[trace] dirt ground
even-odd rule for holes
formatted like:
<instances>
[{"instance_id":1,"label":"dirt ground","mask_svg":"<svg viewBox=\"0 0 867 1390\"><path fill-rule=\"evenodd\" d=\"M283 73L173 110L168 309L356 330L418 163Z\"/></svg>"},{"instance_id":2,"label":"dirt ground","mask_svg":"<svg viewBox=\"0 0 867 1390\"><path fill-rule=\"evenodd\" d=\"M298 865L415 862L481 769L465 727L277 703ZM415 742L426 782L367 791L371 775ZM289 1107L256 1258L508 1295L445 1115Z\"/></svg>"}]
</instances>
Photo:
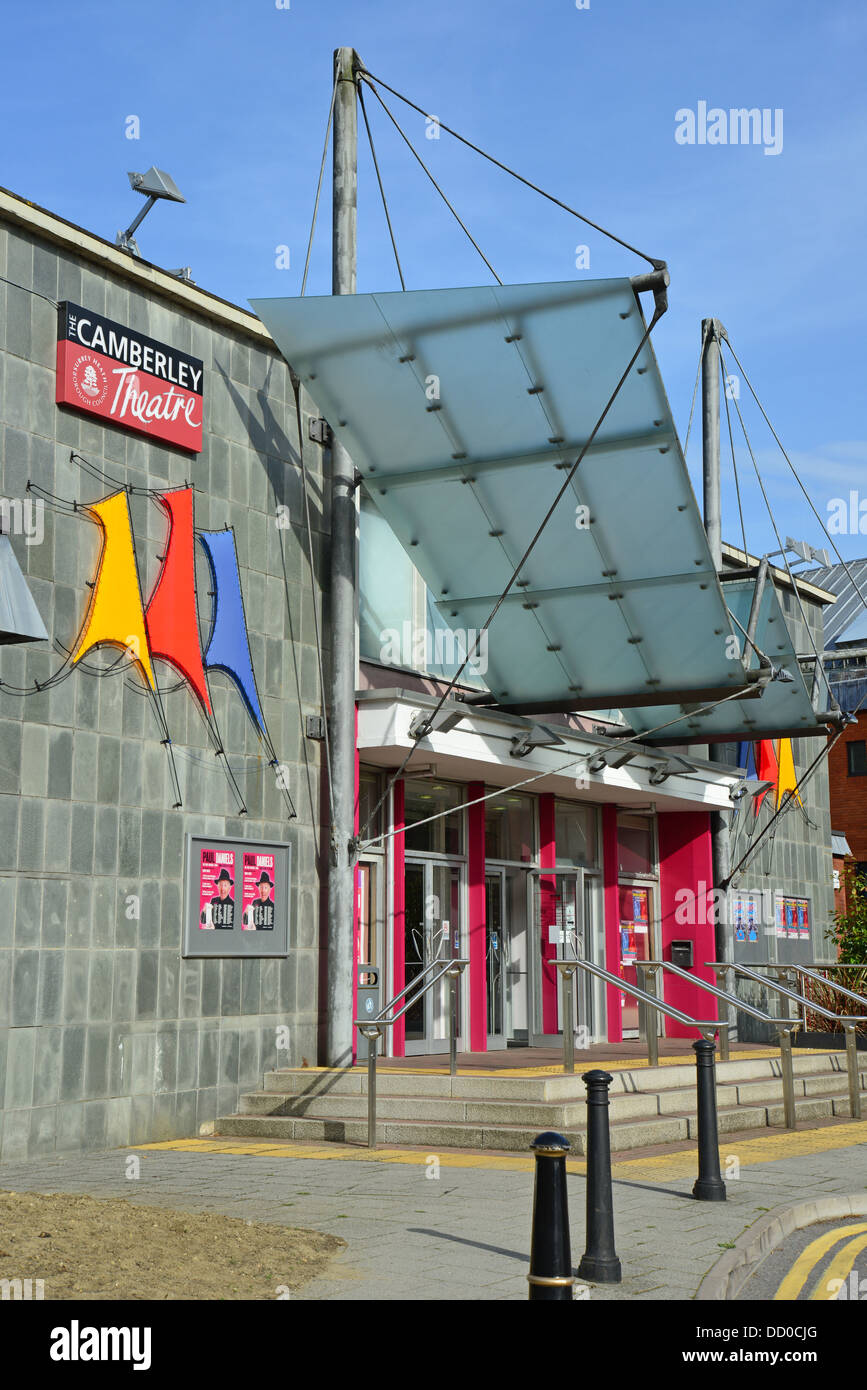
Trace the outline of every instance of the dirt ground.
<instances>
[{"instance_id":1,"label":"dirt ground","mask_svg":"<svg viewBox=\"0 0 867 1390\"><path fill-rule=\"evenodd\" d=\"M257 1300L286 1298L323 1272L333 1256L346 1247L342 1239L314 1231L254 1223L219 1215L181 1212L113 1199L0 1191L0 1278L44 1280L44 1299L201 1300Z\"/></svg>"}]
</instances>

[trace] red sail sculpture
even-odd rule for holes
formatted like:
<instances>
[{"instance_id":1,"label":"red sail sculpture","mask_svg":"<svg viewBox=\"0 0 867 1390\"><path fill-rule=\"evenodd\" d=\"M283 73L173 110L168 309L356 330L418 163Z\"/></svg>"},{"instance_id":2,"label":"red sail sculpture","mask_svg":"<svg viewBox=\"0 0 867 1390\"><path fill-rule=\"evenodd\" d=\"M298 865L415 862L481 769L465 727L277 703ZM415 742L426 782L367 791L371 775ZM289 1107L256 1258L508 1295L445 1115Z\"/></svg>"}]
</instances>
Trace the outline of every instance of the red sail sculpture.
<instances>
[{"instance_id":1,"label":"red sail sculpture","mask_svg":"<svg viewBox=\"0 0 867 1390\"><path fill-rule=\"evenodd\" d=\"M188 683L208 713L212 712L202 661L196 603L192 487L185 487L156 495L156 499L169 516L170 527L163 563L145 613L151 658L164 660L171 664Z\"/></svg>"}]
</instances>

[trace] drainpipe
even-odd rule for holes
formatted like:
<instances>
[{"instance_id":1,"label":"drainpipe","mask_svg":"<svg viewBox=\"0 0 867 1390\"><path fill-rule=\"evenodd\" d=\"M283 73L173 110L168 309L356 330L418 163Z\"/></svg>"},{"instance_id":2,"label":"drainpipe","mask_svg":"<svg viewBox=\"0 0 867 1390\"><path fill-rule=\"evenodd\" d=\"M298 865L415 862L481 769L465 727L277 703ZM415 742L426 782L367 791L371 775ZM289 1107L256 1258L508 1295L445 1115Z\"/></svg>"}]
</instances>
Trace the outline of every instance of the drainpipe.
<instances>
[{"instance_id":1,"label":"drainpipe","mask_svg":"<svg viewBox=\"0 0 867 1390\"><path fill-rule=\"evenodd\" d=\"M351 1066L353 1033L353 915L355 764L355 719L357 588L356 539L357 527L355 470L347 450L335 436L331 444L330 701L333 822L331 828L328 891L326 1066ZM353 48L338 48L334 54L336 89L334 108L332 284L333 295L356 293L357 260L357 105L355 69L359 61Z\"/></svg>"},{"instance_id":2,"label":"drainpipe","mask_svg":"<svg viewBox=\"0 0 867 1390\"><path fill-rule=\"evenodd\" d=\"M705 344L702 359L702 418L704 522L711 554L718 574L722 569L720 454L720 339L725 337L725 329L719 320L711 319L702 321L702 340ZM720 961L726 960L728 951L728 903L727 894L731 868L729 829L727 818L723 812L711 812L712 859L714 887L725 895L718 903L715 930L715 959ZM709 747L709 761L729 766L725 745L711 743Z\"/></svg>"}]
</instances>

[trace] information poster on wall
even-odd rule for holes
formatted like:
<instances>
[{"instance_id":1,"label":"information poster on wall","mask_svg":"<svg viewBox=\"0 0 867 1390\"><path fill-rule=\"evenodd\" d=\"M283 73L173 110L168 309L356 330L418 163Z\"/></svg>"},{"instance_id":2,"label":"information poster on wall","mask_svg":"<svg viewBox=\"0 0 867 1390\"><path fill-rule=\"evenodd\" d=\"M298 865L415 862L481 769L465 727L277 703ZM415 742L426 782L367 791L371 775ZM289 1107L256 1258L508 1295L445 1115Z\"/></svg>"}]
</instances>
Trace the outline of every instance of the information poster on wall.
<instances>
[{"instance_id":1,"label":"information poster on wall","mask_svg":"<svg viewBox=\"0 0 867 1390\"><path fill-rule=\"evenodd\" d=\"M752 895L735 893L732 898L731 909L735 940L740 943L758 941L757 901Z\"/></svg>"},{"instance_id":2,"label":"information poster on wall","mask_svg":"<svg viewBox=\"0 0 867 1390\"><path fill-rule=\"evenodd\" d=\"M809 940L810 932L809 900L785 896L781 896L777 899L776 922L776 934L778 938Z\"/></svg>"},{"instance_id":3,"label":"information poster on wall","mask_svg":"<svg viewBox=\"0 0 867 1390\"><path fill-rule=\"evenodd\" d=\"M289 913L291 874L291 853L289 844L221 840L189 835L187 839L183 957L286 956L289 948Z\"/></svg>"},{"instance_id":4,"label":"information poster on wall","mask_svg":"<svg viewBox=\"0 0 867 1390\"><path fill-rule=\"evenodd\" d=\"M272 931L274 927L276 903L274 897L275 856L273 852L246 851L243 856L242 917L242 930Z\"/></svg>"}]
</instances>

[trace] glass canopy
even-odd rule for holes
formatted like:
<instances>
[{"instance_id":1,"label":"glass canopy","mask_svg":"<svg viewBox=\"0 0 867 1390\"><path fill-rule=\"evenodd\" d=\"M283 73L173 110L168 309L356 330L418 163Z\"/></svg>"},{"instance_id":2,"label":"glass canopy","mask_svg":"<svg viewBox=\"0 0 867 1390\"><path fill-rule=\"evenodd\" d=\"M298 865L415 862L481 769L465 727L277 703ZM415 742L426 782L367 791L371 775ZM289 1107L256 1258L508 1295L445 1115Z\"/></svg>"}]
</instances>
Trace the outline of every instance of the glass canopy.
<instances>
[{"instance_id":1,"label":"glass canopy","mask_svg":"<svg viewBox=\"0 0 867 1390\"><path fill-rule=\"evenodd\" d=\"M445 620L462 631L481 628L512 576L639 344L646 327L636 288L627 279L250 301L352 459L369 493L428 585ZM636 728L649 728L663 721L662 708L707 702L747 687L749 678L727 639L736 634L714 566L654 354L648 341L490 628L485 680L498 705L525 712L626 707ZM736 724L745 707L765 706L767 692L758 700L730 702L721 722ZM788 689L786 716L797 701Z\"/></svg>"}]
</instances>

